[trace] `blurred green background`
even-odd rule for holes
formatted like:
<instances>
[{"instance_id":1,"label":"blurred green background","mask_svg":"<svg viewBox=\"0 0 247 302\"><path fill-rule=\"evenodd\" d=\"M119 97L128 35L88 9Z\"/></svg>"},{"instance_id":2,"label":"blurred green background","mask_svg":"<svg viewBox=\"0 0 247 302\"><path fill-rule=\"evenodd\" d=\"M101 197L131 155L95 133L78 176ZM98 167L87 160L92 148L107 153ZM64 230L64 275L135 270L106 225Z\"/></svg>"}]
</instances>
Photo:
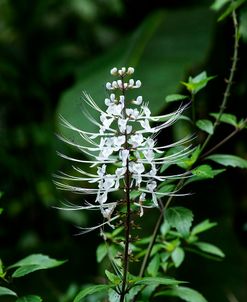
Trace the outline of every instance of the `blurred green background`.
<instances>
[{"instance_id":1,"label":"blurred green background","mask_svg":"<svg viewBox=\"0 0 247 302\"><path fill-rule=\"evenodd\" d=\"M76 125L88 129L92 127L81 114L81 92L86 89L100 105L106 95L104 83L110 80L109 69L115 66L135 66L136 77L144 83L142 94L148 100L154 113L160 113L169 108L165 101L166 94L184 92L180 82L206 69L208 75L218 75L197 98L197 117L204 118L209 113L218 110L225 86L224 79L228 76L233 48L233 31L230 17L218 24L218 14L210 9L211 1L154 0L150 1L112 0L0 0L0 172L0 190L3 194L0 205L4 210L0 217L0 258L6 266L32 253L44 253L58 259L69 259L65 265L47 272L37 272L18 281L12 287L22 294L38 294L48 302L69 302L82 283L99 281L96 277L99 271L95 258L95 249L101 239L97 232L81 236L74 236L77 232L76 225L84 226L93 225L101 220L93 213L74 212L68 213L52 208L60 205L61 200L80 202L80 197L59 192L55 188L52 181L52 174L59 170L70 172L70 164L56 155L57 150L72 154L76 152L64 145L56 139L55 133L61 131L58 120L58 112ZM247 300L247 171L229 168L228 172L212 181L206 181L190 188L194 194L187 200L176 200L177 204L188 206L194 211L196 221L209 218L219 223L218 227L205 238L224 249L227 258L222 262L214 262L190 254L178 273L179 277L191 282L191 286L201 291L210 302L243 302ZM247 41L242 39L240 43L240 58L233 89L227 110L241 118L246 117L247 81ZM244 131L218 151L237 154L247 159L247 135ZM247 10L244 5L238 12L241 28L245 39L247 30ZM178 125L172 134L174 138L183 136L187 130L184 125ZM216 142L232 131L226 126L217 131ZM144 221L152 228L152 219Z\"/></svg>"}]
</instances>

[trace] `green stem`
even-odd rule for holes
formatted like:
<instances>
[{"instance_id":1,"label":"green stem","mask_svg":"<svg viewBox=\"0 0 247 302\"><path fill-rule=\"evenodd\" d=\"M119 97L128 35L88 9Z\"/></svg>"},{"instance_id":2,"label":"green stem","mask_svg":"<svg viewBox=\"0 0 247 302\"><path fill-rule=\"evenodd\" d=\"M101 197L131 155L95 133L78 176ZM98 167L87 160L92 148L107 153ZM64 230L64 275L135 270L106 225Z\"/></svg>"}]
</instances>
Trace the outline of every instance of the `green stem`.
<instances>
[{"instance_id":1,"label":"green stem","mask_svg":"<svg viewBox=\"0 0 247 302\"><path fill-rule=\"evenodd\" d=\"M239 39L238 36L238 23L236 14L235 9L232 13L233 24L234 28L234 49L233 53L232 64L230 69L230 73L228 78L226 81L227 85L224 93L222 102L220 106L220 109L219 114L213 125L214 132L216 128L220 123L220 120L226 108L227 102L229 98L231 89L233 84L233 79L235 74L238 58ZM204 150L210 140L213 134L209 134L205 140L201 148L201 152Z\"/></svg>"},{"instance_id":2,"label":"green stem","mask_svg":"<svg viewBox=\"0 0 247 302\"><path fill-rule=\"evenodd\" d=\"M127 283L129 267L129 246L130 242L131 222L131 210L130 189L130 178L129 165L129 161L127 157L126 167L125 178L125 199L126 207L125 228L125 240L124 244L123 265L123 272L122 285L120 293L120 302L124 302L126 293L127 291L127 286L126 288ZM128 135L126 130L125 133L125 149L127 150L129 149L128 142ZM124 86L124 78L122 75L121 79L123 88ZM125 94L125 90L122 88L122 93L124 96ZM126 112L124 107L124 114L126 117Z\"/></svg>"}]
</instances>

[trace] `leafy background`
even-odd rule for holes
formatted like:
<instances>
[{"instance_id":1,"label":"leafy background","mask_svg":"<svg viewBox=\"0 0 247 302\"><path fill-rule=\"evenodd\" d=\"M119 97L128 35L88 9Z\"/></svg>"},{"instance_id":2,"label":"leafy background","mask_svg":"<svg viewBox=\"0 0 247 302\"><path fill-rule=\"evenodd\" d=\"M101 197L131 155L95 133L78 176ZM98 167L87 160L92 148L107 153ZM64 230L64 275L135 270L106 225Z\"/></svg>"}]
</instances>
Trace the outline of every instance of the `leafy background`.
<instances>
[{"instance_id":1,"label":"leafy background","mask_svg":"<svg viewBox=\"0 0 247 302\"><path fill-rule=\"evenodd\" d=\"M38 294L48 301L69 302L82 283L99 281L96 277L100 270L95 261L95 249L101 239L96 232L82 237L74 236L78 230L73 226L93 225L100 220L95 214L77 213L65 213L52 208L58 205L60 200L80 201L76 195L58 193L52 182L52 174L59 170L70 171L70 165L55 154L57 149L74 155L75 150L69 149L56 139L55 132L63 131L58 122L59 113L78 126L88 129L92 127L81 114L81 90L89 92L100 105L106 96L104 83L110 79L108 70L114 66L135 66L136 77L143 82L142 94L149 102L154 113L160 113L172 107L164 101L167 94L184 92L180 82L205 70L210 75L218 76L208 84L207 90L199 94L196 100L198 117L203 118L210 112L217 112L225 85L224 80L228 75L232 50L232 39L233 33L230 17L217 24L218 15L209 8L213 1L147 1L109 0L39 0L35 1L19 0L0 0L0 92L1 96L0 119L0 190L4 193L0 201L0 207L4 209L0 217L0 259L7 266L32 253L44 253L61 260L68 259L67 264L47 272L34 272L32 278L26 277L16 282L13 288L24 294ZM199 182L189 188L194 194L188 199L177 200L176 203L187 206L193 210L198 221L207 217L220 223L208 236L208 240L216 243L225 251L226 259L222 262L212 262L194 255L189 257L177 273L180 279L188 280L211 301L233 302L233 295L240 301L247 301L246 281L247 277L247 193L246 189L247 175L245 170L231 169L213 181ZM236 114L239 118L246 117L247 76L246 61L246 41L242 39L239 64L232 93L227 111ZM225 151L247 158L246 133L243 132L224 147ZM186 124L179 124L170 135L178 138L188 131ZM246 6L239 10L242 32L246 32ZM231 129L227 126L219 128L216 138L224 137ZM151 228L154 216L145 220L145 228ZM165 141L172 138L160 137Z\"/></svg>"}]
</instances>

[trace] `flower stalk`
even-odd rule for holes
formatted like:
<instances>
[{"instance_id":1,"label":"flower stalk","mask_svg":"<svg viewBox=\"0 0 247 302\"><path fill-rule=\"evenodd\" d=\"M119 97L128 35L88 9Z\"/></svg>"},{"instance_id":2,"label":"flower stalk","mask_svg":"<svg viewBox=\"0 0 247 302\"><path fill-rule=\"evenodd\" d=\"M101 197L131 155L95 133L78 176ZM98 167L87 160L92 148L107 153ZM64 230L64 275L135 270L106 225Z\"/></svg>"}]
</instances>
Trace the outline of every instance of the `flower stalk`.
<instances>
[{"instance_id":1,"label":"flower stalk","mask_svg":"<svg viewBox=\"0 0 247 302\"><path fill-rule=\"evenodd\" d=\"M88 164L91 171L76 166L72 166L74 170L79 176L69 175L62 172L58 173L56 184L60 189L72 191L78 194L94 196L94 202L85 201L83 205L66 204L65 210L89 210L98 209L102 214L104 222L94 227L81 229L83 233L107 226L114 228L117 222L123 221L124 229L123 251L121 265L117 269L121 276L121 283L118 289L119 301L124 302L129 289L128 281L129 263L131 252L130 246L132 215L136 213L142 218L147 208L162 208L161 197L177 195L177 191L164 193L159 190L159 185L169 180L187 177L187 173L176 175L162 175L159 168L165 164L169 165L177 163L192 151L190 146L180 148L170 154L166 153L167 149L180 146L186 142L187 146L191 138L186 138L174 143L162 146L156 146L156 136L162 131L177 121L181 114L187 106L180 106L176 111L169 114L157 116L152 115L147 103L140 95L133 99L128 95L128 91L137 89L142 86L141 81L130 78L134 71L132 67L120 69L113 68L110 73L117 79L106 84L109 95L105 100L106 109L102 110L90 96L84 92L84 100L89 109L94 109L99 115L99 121L94 118L86 108L84 112L87 118L99 128L98 132L90 132L79 129L61 117L63 126L78 134L83 143L77 143L63 136L59 136L64 142L78 149L84 154L84 159L78 159L59 153L59 155L75 163ZM118 191L122 193L122 201L109 201L109 194ZM71 184L76 182L83 183L87 182L89 187ZM152 122L156 122L156 126L152 126ZM97 183L97 189L93 185ZM147 266L145 262L143 269ZM135 193L133 198L131 193Z\"/></svg>"}]
</instances>

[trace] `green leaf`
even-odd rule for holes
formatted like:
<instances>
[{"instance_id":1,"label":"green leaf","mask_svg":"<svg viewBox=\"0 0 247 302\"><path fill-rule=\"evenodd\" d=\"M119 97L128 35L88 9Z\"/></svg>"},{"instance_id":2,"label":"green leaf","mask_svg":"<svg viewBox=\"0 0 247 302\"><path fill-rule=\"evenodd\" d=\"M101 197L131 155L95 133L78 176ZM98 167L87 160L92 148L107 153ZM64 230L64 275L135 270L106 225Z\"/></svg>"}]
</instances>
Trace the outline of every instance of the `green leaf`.
<instances>
[{"instance_id":1,"label":"green leaf","mask_svg":"<svg viewBox=\"0 0 247 302\"><path fill-rule=\"evenodd\" d=\"M21 277L35 271L43 269L47 269L59 266L66 262L67 261L59 261L55 259L53 259L45 255L39 254L34 254L25 258L10 266L8 269L9 269L17 267L19 268L13 272L12 277Z\"/></svg>"},{"instance_id":2,"label":"green leaf","mask_svg":"<svg viewBox=\"0 0 247 302\"><path fill-rule=\"evenodd\" d=\"M209 120L205 119L201 119L196 122L196 126L200 129L211 135L214 133L214 128L213 123Z\"/></svg>"},{"instance_id":3,"label":"green leaf","mask_svg":"<svg viewBox=\"0 0 247 302\"><path fill-rule=\"evenodd\" d=\"M181 283L185 283L183 281L179 281L171 278L155 277L143 277L142 279L135 282L135 285L176 285Z\"/></svg>"},{"instance_id":4,"label":"green leaf","mask_svg":"<svg viewBox=\"0 0 247 302\"><path fill-rule=\"evenodd\" d=\"M224 19L229 15L235 10L239 7L244 3L247 1L245 0L237 0L235 1L230 3L230 4L226 9L221 15L218 19L218 21L222 21Z\"/></svg>"},{"instance_id":5,"label":"green leaf","mask_svg":"<svg viewBox=\"0 0 247 302\"><path fill-rule=\"evenodd\" d=\"M218 224L214 222L210 222L207 218L207 220L205 220L193 227L191 233L192 235L196 235L203 232L208 230L216 226Z\"/></svg>"},{"instance_id":6,"label":"green leaf","mask_svg":"<svg viewBox=\"0 0 247 302\"><path fill-rule=\"evenodd\" d=\"M207 300L198 292L193 289L185 287L182 287L178 286L180 287L175 287L172 289L171 289L157 293L155 296L171 296L178 297L183 300L189 302L207 302Z\"/></svg>"},{"instance_id":7,"label":"green leaf","mask_svg":"<svg viewBox=\"0 0 247 302\"><path fill-rule=\"evenodd\" d=\"M3 208L0 208L0 214L2 214L3 210Z\"/></svg>"},{"instance_id":8,"label":"green leaf","mask_svg":"<svg viewBox=\"0 0 247 302\"><path fill-rule=\"evenodd\" d=\"M22 297L21 297L16 300L16 302L41 302L44 300L40 297L35 295L30 295Z\"/></svg>"},{"instance_id":9,"label":"green leaf","mask_svg":"<svg viewBox=\"0 0 247 302\"><path fill-rule=\"evenodd\" d=\"M185 237L189 235L190 228L193 220L193 215L192 211L186 208L182 207L170 207L172 208L168 208L165 212L165 218L170 225L171 227L175 227L180 234Z\"/></svg>"},{"instance_id":10,"label":"green leaf","mask_svg":"<svg viewBox=\"0 0 247 302\"><path fill-rule=\"evenodd\" d=\"M87 296L92 295L99 292L106 292L113 286L111 285L92 285L94 286L90 286L83 289L77 294L73 301L74 302L81 302L83 301L81 300Z\"/></svg>"},{"instance_id":11,"label":"green leaf","mask_svg":"<svg viewBox=\"0 0 247 302\"><path fill-rule=\"evenodd\" d=\"M167 234L170 229L170 225L169 224L165 219L160 228L161 235L162 234L164 236Z\"/></svg>"},{"instance_id":12,"label":"green leaf","mask_svg":"<svg viewBox=\"0 0 247 302\"><path fill-rule=\"evenodd\" d=\"M114 290L110 288L108 291L108 296L109 302L119 302L120 300L120 295Z\"/></svg>"},{"instance_id":13,"label":"green leaf","mask_svg":"<svg viewBox=\"0 0 247 302\"><path fill-rule=\"evenodd\" d=\"M164 195L168 195L166 194L169 193L173 192L176 186L173 184L166 184L162 186L158 189L159 194L160 193L164 193ZM162 196L161 194L158 195Z\"/></svg>"},{"instance_id":14,"label":"green leaf","mask_svg":"<svg viewBox=\"0 0 247 302\"><path fill-rule=\"evenodd\" d=\"M157 252L150 262L147 268L147 270L148 274L152 276L153 277L157 276L158 270L159 270L160 262L160 257L158 253Z\"/></svg>"},{"instance_id":15,"label":"green leaf","mask_svg":"<svg viewBox=\"0 0 247 302\"><path fill-rule=\"evenodd\" d=\"M120 284L121 280L118 276L113 273L109 272L111 271L105 270L105 273L109 281L115 285L116 285Z\"/></svg>"},{"instance_id":16,"label":"green leaf","mask_svg":"<svg viewBox=\"0 0 247 302\"><path fill-rule=\"evenodd\" d=\"M207 73L204 71L202 72L193 78L191 77L190 76L188 82L181 82L185 87L186 85L187 90L191 92L189 93L195 94L197 93L206 86L209 81L215 78L214 76L207 77Z\"/></svg>"},{"instance_id":17,"label":"green leaf","mask_svg":"<svg viewBox=\"0 0 247 302\"><path fill-rule=\"evenodd\" d=\"M167 101L165 102L169 102L180 101L188 98L188 96L179 94L171 94L173 95L168 95L165 100Z\"/></svg>"},{"instance_id":18,"label":"green leaf","mask_svg":"<svg viewBox=\"0 0 247 302\"><path fill-rule=\"evenodd\" d=\"M207 253L221 257L225 257L224 253L216 246L212 244L204 242L195 242L194 245L202 251Z\"/></svg>"},{"instance_id":19,"label":"green leaf","mask_svg":"<svg viewBox=\"0 0 247 302\"><path fill-rule=\"evenodd\" d=\"M234 126L235 127L239 126L238 125L237 121L237 117L236 116L232 114L224 113L221 115L218 113L211 113L210 115L214 117L214 118L218 120L218 118L220 122L226 123Z\"/></svg>"},{"instance_id":20,"label":"green leaf","mask_svg":"<svg viewBox=\"0 0 247 302\"><path fill-rule=\"evenodd\" d=\"M192 153L190 157L183 159L178 163L178 167L179 166L184 169L188 169L191 168L191 167L197 160L199 156L201 151L200 146L197 146Z\"/></svg>"},{"instance_id":21,"label":"green leaf","mask_svg":"<svg viewBox=\"0 0 247 302\"><path fill-rule=\"evenodd\" d=\"M99 263L104 259L107 254L107 247L105 243L100 244L97 248L96 253L96 258L98 263Z\"/></svg>"},{"instance_id":22,"label":"green leaf","mask_svg":"<svg viewBox=\"0 0 247 302\"><path fill-rule=\"evenodd\" d=\"M215 10L216 11L221 9L225 4L230 3L230 0L215 0L213 4L211 5L211 9Z\"/></svg>"},{"instance_id":23,"label":"green leaf","mask_svg":"<svg viewBox=\"0 0 247 302\"><path fill-rule=\"evenodd\" d=\"M125 39L124 37L121 43L117 43L115 47L109 47L110 51L92 61L77 67L78 72L76 78L75 85L63 93L60 101L57 112L63 116L77 127L92 132L98 130L97 126L85 119L80 110L81 99L81 92L85 90L90 93L99 106L105 109L104 100L105 91L104 84L108 81L113 79L109 74L109 70L115 66L133 66L136 70L135 78L139 79L143 82L142 90L142 94L149 102L152 114L159 114L168 104L164 101L162 102L163 97L179 90L178 83L186 75L187 71L197 65L205 59L211 46L211 41L214 28L214 18L213 13L209 11L207 7L202 7L188 9L183 9L168 11L160 10L150 14L133 34ZM67 129L59 125L59 132L68 137L74 135ZM80 137L74 136L74 142L81 142ZM155 56L156 60L152 60Z\"/></svg>"},{"instance_id":24,"label":"green leaf","mask_svg":"<svg viewBox=\"0 0 247 302\"><path fill-rule=\"evenodd\" d=\"M179 247L176 247L174 251L172 252L171 257L173 261L176 268L180 266L182 263L185 257L185 255L184 251L181 247L177 246Z\"/></svg>"},{"instance_id":25,"label":"green leaf","mask_svg":"<svg viewBox=\"0 0 247 302\"><path fill-rule=\"evenodd\" d=\"M201 165L192 170L192 174L198 176L202 179L204 179L213 178L214 176L213 170L211 166L204 164L206 165Z\"/></svg>"},{"instance_id":26,"label":"green leaf","mask_svg":"<svg viewBox=\"0 0 247 302\"><path fill-rule=\"evenodd\" d=\"M17 294L13 291L7 288L3 287L0 286L0 296L7 295L17 296Z\"/></svg>"},{"instance_id":27,"label":"green leaf","mask_svg":"<svg viewBox=\"0 0 247 302\"><path fill-rule=\"evenodd\" d=\"M207 157L207 159L209 159L224 166L228 166L242 168L244 169L247 168L247 160L244 159L240 157L234 155L222 154L214 154Z\"/></svg>"}]
</instances>

